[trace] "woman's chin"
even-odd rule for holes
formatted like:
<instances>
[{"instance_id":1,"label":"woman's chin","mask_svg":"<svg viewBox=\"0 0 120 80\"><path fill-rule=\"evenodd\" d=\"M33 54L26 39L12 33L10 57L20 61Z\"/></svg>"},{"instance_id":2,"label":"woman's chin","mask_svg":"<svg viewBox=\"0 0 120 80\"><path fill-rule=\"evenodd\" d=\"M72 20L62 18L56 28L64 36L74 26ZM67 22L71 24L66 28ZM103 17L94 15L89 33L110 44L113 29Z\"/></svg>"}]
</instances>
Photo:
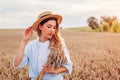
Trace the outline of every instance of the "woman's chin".
<instances>
[{"instance_id":1,"label":"woman's chin","mask_svg":"<svg viewBox=\"0 0 120 80\"><path fill-rule=\"evenodd\" d=\"M48 38L50 39L54 36L50 36Z\"/></svg>"},{"instance_id":2,"label":"woman's chin","mask_svg":"<svg viewBox=\"0 0 120 80\"><path fill-rule=\"evenodd\" d=\"M46 37L49 39L53 38L49 36L50 37Z\"/></svg>"}]
</instances>

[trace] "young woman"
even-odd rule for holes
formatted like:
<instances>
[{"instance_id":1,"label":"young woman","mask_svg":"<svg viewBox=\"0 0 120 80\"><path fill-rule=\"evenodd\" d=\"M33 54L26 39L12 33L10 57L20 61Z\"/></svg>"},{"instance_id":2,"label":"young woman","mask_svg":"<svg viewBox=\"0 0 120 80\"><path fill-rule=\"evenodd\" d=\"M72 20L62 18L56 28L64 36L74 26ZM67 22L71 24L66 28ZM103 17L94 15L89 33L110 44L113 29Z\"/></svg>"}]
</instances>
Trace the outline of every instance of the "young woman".
<instances>
[{"instance_id":1,"label":"young woman","mask_svg":"<svg viewBox=\"0 0 120 80\"><path fill-rule=\"evenodd\" d=\"M70 59L69 53L64 42L61 38L59 34L59 24L61 23L62 19L62 17L60 15L51 13L50 11L46 11L46 12L41 13L38 17L37 21L30 27L26 29L23 35L20 46L19 47L14 60L14 66L18 68L22 67L27 64L28 64L29 72L29 77L33 80L37 79L36 78L42 70L44 73L42 80L63 80L61 73L69 73L69 75L72 71L72 63ZM47 60L50 53L50 48L53 47L57 49L59 49L59 51L65 54L67 61L67 63L63 64L61 64L59 68L56 68L50 67L46 64L45 64ZM28 43L28 39L29 41L32 36L33 32L33 31L37 32L38 36L38 38Z\"/></svg>"}]
</instances>

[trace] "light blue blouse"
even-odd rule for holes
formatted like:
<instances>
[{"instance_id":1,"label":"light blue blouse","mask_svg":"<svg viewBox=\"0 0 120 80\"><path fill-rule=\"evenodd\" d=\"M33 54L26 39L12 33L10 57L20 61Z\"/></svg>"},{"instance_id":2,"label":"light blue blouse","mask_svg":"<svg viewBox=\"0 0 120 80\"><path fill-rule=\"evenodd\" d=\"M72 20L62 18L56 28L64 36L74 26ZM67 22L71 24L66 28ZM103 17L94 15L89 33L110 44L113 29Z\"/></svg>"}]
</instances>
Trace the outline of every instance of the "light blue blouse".
<instances>
[{"instance_id":1,"label":"light blue blouse","mask_svg":"<svg viewBox=\"0 0 120 80\"><path fill-rule=\"evenodd\" d=\"M41 45L40 41L38 40L40 39L36 39L36 40L31 41L27 44L25 48L23 60L21 62L18 66L18 68L24 67L27 63L28 64L29 72L29 76L32 80L36 80L35 79L38 75L39 73L37 67L37 61L38 59L37 58L39 53L39 49ZM68 62L67 64L62 64L62 66L64 66L68 71L65 73L71 74L72 70L72 63L70 59L69 53L65 44L65 43L62 44L64 52L67 58ZM62 74L60 73L58 74L44 74L44 76L43 76L42 80L63 80ZM50 52L49 48L46 52L46 57ZM47 56L45 60L44 58L45 61L44 62L48 61L47 60Z\"/></svg>"}]
</instances>

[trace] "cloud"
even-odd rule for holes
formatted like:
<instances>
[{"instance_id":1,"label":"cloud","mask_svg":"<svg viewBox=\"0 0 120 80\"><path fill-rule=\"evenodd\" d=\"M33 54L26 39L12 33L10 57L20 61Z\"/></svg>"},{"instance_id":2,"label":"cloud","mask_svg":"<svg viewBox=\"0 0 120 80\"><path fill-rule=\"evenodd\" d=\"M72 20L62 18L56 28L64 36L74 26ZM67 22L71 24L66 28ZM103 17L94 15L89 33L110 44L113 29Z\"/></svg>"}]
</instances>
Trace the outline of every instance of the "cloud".
<instances>
[{"instance_id":1,"label":"cloud","mask_svg":"<svg viewBox=\"0 0 120 80\"><path fill-rule=\"evenodd\" d=\"M39 13L44 11L49 10L53 12L58 13L62 15L64 19L64 22L61 24L64 26L75 26L79 25L86 24L86 19L90 16L98 16L96 17L103 15L115 15L119 16L120 12L120 7L119 5L120 1L118 0L73 0L75 1L71 0L2 0L0 4L1 5L0 12L0 28L4 27L2 26L10 27L14 26L21 27L28 26L32 24L36 19Z\"/></svg>"}]
</instances>

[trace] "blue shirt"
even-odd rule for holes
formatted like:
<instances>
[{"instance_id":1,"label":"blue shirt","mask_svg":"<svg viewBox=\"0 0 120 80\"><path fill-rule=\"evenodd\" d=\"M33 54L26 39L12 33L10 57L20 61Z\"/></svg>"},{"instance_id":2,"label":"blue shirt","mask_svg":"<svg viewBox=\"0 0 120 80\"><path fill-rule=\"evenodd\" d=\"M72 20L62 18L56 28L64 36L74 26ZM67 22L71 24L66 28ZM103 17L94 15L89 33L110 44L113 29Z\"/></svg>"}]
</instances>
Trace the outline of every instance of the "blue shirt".
<instances>
[{"instance_id":1,"label":"blue shirt","mask_svg":"<svg viewBox=\"0 0 120 80\"><path fill-rule=\"evenodd\" d=\"M39 73L37 67L37 61L38 59L37 58L39 54L39 48L41 47L41 43L40 43L39 39L38 39L31 41L27 44L25 48L23 60L21 62L18 66L18 68L23 67L27 64L28 64L29 72L29 76L32 80L36 80L35 79L38 75ZM65 55L67 57L68 63L66 64L62 64L62 66L64 66L67 70L66 74L67 72L69 75L72 71L72 63L70 59L69 53L65 44L64 42L63 44L62 44ZM62 74L60 73L58 74L44 74L43 78L41 79L44 80L63 80ZM50 52L49 48L46 52L46 57ZM44 62L48 61L47 60L47 56L45 60L44 58L45 61Z\"/></svg>"}]
</instances>

